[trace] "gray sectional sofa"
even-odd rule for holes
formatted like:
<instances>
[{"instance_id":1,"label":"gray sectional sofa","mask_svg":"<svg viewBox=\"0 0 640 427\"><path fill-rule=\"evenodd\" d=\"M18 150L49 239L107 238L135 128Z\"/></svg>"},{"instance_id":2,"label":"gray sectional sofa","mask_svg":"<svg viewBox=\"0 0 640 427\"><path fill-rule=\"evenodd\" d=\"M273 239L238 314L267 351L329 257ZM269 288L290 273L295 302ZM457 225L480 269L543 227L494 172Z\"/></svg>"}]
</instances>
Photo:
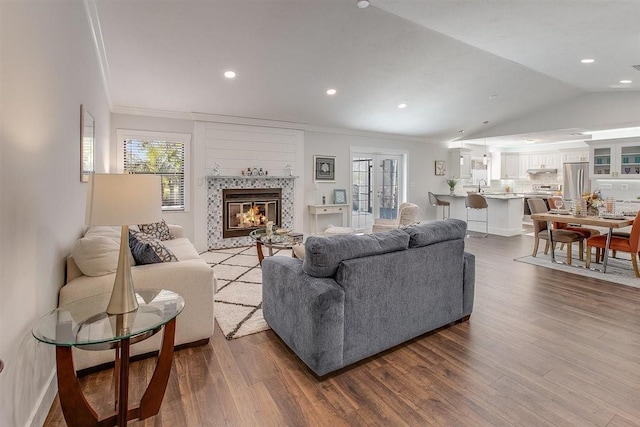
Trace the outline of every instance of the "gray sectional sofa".
<instances>
[{"instance_id":1,"label":"gray sectional sofa","mask_svg":"<svg viewBox=\"0 0 640 427\"><path fill-rule=\"evenodd\" d=\"M263 285L263 310L266 321L287 345L319 376L329 373L450 323L468 318L473 308L475 271L475 257L464 251L465 221L455 220L437 221L382 233L365 235L341 235L329 237L310 237L306 240L304 261L286 257L268 257L262 263Z\"/></svg>"}]
</instances>

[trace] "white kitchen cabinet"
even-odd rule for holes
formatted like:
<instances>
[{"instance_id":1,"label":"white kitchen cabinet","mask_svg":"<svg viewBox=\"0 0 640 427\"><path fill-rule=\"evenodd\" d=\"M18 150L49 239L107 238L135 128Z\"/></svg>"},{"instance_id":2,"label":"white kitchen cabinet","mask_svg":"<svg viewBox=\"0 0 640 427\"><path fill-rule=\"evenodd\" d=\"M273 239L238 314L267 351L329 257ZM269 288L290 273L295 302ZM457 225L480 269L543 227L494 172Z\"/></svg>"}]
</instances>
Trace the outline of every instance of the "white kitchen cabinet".
<instances>
[{"instance_id":1,"label":"white kitchen cabinet","mask_svg":"<svg viewBox=\"0 0 640 427\"><path fill-rule=\"evenodd\" d=\"M590 156L589 155L589 149L579 150L562 152L561 157L562 159L561 164L566 163L585 162L589 161Z\"/></svg>"},{"instance_id":2,"label":"white kitchen cabinet","mask_svg":"<svg viewBox=\"0 0 640 427\"><path fill-rule=\"evenodd\" d=\"M519 153L519 174L520 178L527 178L528 176L528 169L530 169L531 161L531 155L528 153Z\"/></svg>"},{"instance_id":3,"label":"white kitchen cabinet","mask_svg":"<svg viewBox=\"0 0 640 427\"><path fill-rule=\"evenodd\" d=\"M624 138L608 140L589 141L590 151L590 170L593 178L617 178L640 179L640 138L636 137L632 138Z\"/></svg>"},{"instance_id":4,"label":"white kitchen cabinet","mask_svg":"<svg viewBox=\"0 0 640 427\"><path fill-rule=\"evenodd\" d=\"M450 150L449 160L449 164L447 174L449 176L453 176L459 178L466 179L471 178L472 174L471 167L471 154L469 150L465 149L456 148ZM460 158L462 157L463 164L460 164Z\"/></svg>"},{"instance_id":5,"label":"white kitchen cabinet","mask_svg":"<svg viewBox=\"0 0 640 427\"><path fill-rule=\"evenodd\" d=\"M518 153L503 153L501 157L501 179L517 179L521 177L520 168L520 157Z\"/></svg>"},{"instance_id":6,"label":"white kitchen cabinet","mask_svg":"<svg viewBox=\"0 0 640 427\"><path fill-rule=\"evenodd\" d=\"M561 160L560 153L552 152L548 153L531 153L529 156L529 169L558 169L561 165Z\"/></svg>"}]
</instances>

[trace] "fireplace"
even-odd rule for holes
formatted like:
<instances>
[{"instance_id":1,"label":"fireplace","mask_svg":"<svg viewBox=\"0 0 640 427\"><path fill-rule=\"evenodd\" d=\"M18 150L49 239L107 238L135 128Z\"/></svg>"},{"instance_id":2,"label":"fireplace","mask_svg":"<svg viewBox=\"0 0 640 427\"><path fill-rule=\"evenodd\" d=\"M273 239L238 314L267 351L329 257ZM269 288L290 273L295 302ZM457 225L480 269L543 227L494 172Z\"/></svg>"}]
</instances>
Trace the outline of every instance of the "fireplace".
<instances>
[{"instance_id":1,"label":"fireplace","mask_svg":"<svg viewBox=\"0 0 640 427\"><path fill-rule=\"evenodd\" d=\"M253 230L264 227L268 221L273 221L274 224L281 225L282 221L281 205L282 201L282 188L252 188L250 189L222 189L223 207L223 238L247 236Z\"/></svg>"}]
</instances>

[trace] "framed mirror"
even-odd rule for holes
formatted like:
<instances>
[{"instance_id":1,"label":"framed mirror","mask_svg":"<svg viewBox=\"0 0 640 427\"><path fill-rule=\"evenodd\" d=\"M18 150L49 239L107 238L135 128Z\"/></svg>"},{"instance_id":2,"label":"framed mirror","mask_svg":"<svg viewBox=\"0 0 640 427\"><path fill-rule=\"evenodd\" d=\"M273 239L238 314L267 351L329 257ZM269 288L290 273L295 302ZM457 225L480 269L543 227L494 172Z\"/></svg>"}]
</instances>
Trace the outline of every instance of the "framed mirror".
<instances>
[{"instance_id":1,"label":"framed mirror","mask_svg":"<svg viewBox=\"0 0 640 427\"><path fill-rule=\"evenodd\" d=\"M94 160L95 126L95 119L81 104L80 109L80 167L80 178L81 182L88 182L89 175L95 173Z\"/></svg>"}]
</instances>

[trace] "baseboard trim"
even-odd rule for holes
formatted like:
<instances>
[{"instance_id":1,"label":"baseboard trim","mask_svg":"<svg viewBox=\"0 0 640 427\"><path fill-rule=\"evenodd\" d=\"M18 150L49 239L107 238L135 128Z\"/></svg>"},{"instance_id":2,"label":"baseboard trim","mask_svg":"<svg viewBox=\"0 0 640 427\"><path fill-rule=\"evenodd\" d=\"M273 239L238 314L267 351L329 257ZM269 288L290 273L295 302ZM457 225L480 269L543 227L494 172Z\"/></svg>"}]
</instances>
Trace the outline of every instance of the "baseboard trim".
<instances>
[{"instance_id":1,"label":"baseboard trim","mask_svg":"<svg viewBox=\"0 0 640 427\"><path fill-rule=\"evenodd\" d=\"M48 385L43 389L38 399L34 409L24 427L42 427L50 410L58 391L56 371L54 367L47 381Z\"/></svg>"}]
</instances>

